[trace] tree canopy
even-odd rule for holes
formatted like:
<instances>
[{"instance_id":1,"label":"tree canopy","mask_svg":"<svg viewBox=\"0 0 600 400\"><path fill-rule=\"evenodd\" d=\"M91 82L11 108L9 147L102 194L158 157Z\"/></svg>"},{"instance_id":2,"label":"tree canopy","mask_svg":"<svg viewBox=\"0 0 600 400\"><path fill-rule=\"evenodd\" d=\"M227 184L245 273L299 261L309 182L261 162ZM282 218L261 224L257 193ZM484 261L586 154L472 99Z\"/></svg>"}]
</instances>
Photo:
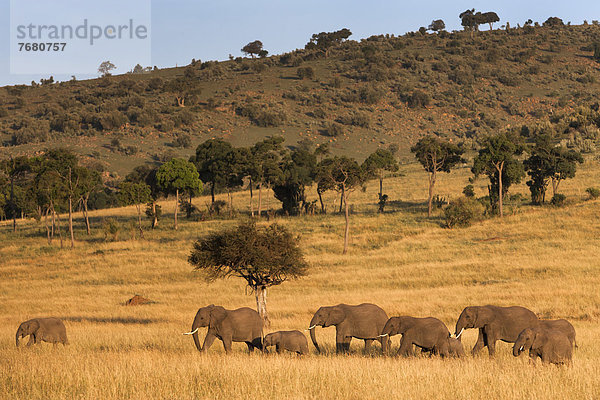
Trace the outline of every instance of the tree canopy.
<instances>
[{"instance_id":1,"label":"tree canopy","mask_svg":"<svg viewBox=\"0 0 600 400\"><path fill-rule=\"evenodd\" d=\"M255 57L255 55L259 55L264 54L265 57L266 55L265 50L263 50L263 44L260 40L256 40L254 41L249 43L244 46L241 50L244 54L249 55L253 57Z\"/></svg>"},{"instance_id":2,"label":"tree canopy","mask_svg":"<svg viewBox=\"0 0 600 400\"><path fill-rule=\"evenodd\" d=\"M266 288L281 284L289 279L294 279L306 275L308 266L298 245L298 238L293 235L284 227L277 224L261 227L257 227L254 222L244 222L233 228L210 234L196 242L188 259L189 263L194 266L195 270L201 271L207 281L211 282L215 280L233 276L243 278L254 292L256 297L258 310L262 317L268 323L268 315L266 307Z\"/></svg>"}]
</instances>

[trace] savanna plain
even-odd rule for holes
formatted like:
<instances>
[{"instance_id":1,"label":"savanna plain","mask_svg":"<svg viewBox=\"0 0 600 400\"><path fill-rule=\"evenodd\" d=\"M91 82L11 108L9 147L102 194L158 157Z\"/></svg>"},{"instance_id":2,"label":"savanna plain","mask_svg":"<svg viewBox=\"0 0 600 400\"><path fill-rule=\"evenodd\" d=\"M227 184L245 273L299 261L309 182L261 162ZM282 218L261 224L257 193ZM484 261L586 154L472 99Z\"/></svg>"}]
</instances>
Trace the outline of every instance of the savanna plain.
<instances>
[{"instance_id":1,"label":"savanna plain","mask_svg":"<svg viewBox=\"0 0 600 400\"><path fill-rule=\"evenodd\" d=\"M382 357L377 344L368 355L362 353L362 342L353 341L350 356L335 356L335 328L317 328L317 335L326 352L318 356L312 346L310 356L248 354L244 344L234 343L234 353L226 356L218 340L206 354L199 354L187 335L197 308L213 303L231 309L246 306L255 308L254 296L245 288L245 281L233 278L208 284L186 263L193 241L209 232L236 224L235 220L180 221L178 232L172 229L173 200L162 203L165 214L157 230L147 230L145 240L131 240L127 231L116 241L106 241L99 227L103 218L135 219L135 207L96 211L92 213L93 235L86 237L81 219L76 219L76 248L60 250L57 239L48 246L43 223L19 221L16 235L9 224L0 225L0 397L4 399L151 399L310 398L383 399L388 398L589 399L600 398L600 356L596 348L600 322L600 201L586 201L585 188L599 184L600 168L596 159L588 159L575 178L564 182L561 189L570 203L564 208L522 206L511 210L503 219L493 218L463 229L445 229L439 209L432 218L426 218L426 175L415 163L402 166L403 176L385 180L383 189L392 199L384 214L377 214L377 181L351 195L351 244L348 255L342 255L344 217L338 213L274 219L299 235L300 244L311 267L307 276L269 289L268 306L272 325L267 331L307 328L312 315L320 305L376 303L390 315L436 316L451 330L465 305L522 305L536 312L540 318L567 318L576 327L578 344L572 368L529 364L527 357L513 358L510 344L499 343L496 357L490 360L485 349L478 356L459 359ZM54 316L64 319L71 345L65 347L48 345L15 348L15 334L20 322L37 316ZM458 197L470 173L467 166L440 177L438 193L451 198ZM248 193L235 193L233 202L242 219L248 212ZM136 293L156 301L152 304L132 307L122 304ZM462 339L468 354L476 339L476 330L467 330ZM332 192L325 199L331 212L339 200ZM484 196L485 184L481 179L476 186L477 196ZM210 199L197 197L194 202L203 207ZM399 336L392 337L392 350L398 348ZM524 184L511 191L528 194ZM313 187L307 197L317 198Z\"/></svg>"}]
</instances>

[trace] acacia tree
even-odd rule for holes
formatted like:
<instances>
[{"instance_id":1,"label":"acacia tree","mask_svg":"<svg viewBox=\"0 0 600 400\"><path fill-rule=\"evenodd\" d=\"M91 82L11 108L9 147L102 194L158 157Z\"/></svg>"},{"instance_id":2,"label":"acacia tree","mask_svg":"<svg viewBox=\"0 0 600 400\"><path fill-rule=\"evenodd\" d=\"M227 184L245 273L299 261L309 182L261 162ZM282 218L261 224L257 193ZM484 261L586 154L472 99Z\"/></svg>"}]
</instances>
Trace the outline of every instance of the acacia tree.
<instances>
[{"instance_id":1,"label":"acacia tree","mask_svg":"<svg viewBox=\"0 0 600 400\"><path fill-rule=\"evenodd\" d=\"M294 236L282 226L275 224L258 228L254 222L241 223L235 228L213 233L195 243L188 259L189 263L194 266L196 270L203 272L205 279L210 282L215 280L233 276L243 278L254 293L257 305L257 310L267 327L270 323L267 308L267 288L281 284L289 279L294 279L306 275L308 266L298 245L298 238Z\"/></svg>"},{"instance_id":2,"label":"acacia tree","mask_svg":"<svg viewBox=\"0 0 600 400\"><path fill-rule=\"evenodd\" d=\"M338 31L330 32L322 32L317 34L313 34L309 42L305 45L305 49L310 50L320 50L324 53L326 58L328 57L330 48L337 45L341 44L345 40L353 34L348 28L344 28Z\"/></svg>"},{"instance_id":3,"label":"acacia tree","mask_svg":"<svg viewBox=\"0 0 600 400\"><path fill-rule=\"evenodd\" d=\"M264 54L266 57L266 50L263 49L263 44L260 40L256 40L254 41L249 43L244 46L241 50L244 54L249 55L254 59L255 55L259 55Z\"/></svg>"},{"instance_id":4,"label":"acacia tree","mask_svg":"<svg viewBox=\"0 0 600 400\"><path fill-rule=\"evenodd\" d=\"M290 215L297 215L300 211L300 205L305 202L305 187L313 182L316 165L316 156L311 152L302 148L296 148L292 152L285 155L282 159L277 170L273 172L273 191L276 198L282 202L282 207L284 212Z\"/></svg>"},{"instance_id":5,"label":"acacia tree","mask_svg":"<svg viewBox=\"0 0 600 400\"><path fill-rule=\"evenodd\" d=\"M384 200L383 187L383 182L386 172L390 172L392 173L397 172L399 168L398 163L390 150L384 149L378 149L367 158L362 164L362 168L366 173L368 177L375 177L379 179L379 202L380 206L379 211L383 213L383 208L385 204L385 200L387 196Z\"/></svg>"},{"instance_id":6,"label":"acacia tree","mask_svg":"<svg viewBox=\"0 0 600 400\"><path fill-rule=\"evenodd\" d=\"M102 77L110 76L112 70L116 69L116 67L112 62L108 61L104 61L99 65L98 72Z\"/></svg>"},{"instance_id":7,"label":"acacia tree","mask_svg":"<svg viewBox=\"0 0 600 400\"><path fill-rule=\"evenodd\" d=\"M509 133L502 133L487 138L475 159L472 169L473 174L477 177L482 174L487 175L490 181L488 188L493 209L497 204L500 217L503 217L503 198L512 184L519 183L525 174L523 164L515 157L522 154L523 150L523 146L516 135Z\"/></svg>"},{"instance_id":8,"label":"acacia tree","mask_svg":"<svg viewBox=\"0 0 600 400\"><path fill-rule=\"evenodd\" d=\"M15 192L15 187L30 169L29 160L25 157L17 157L15 158L11 157L7 160L3 160L0 164L0 170L7 176L7 180L9 187L9 199L7 203L9 211L13 220L13 232L16 232L16 223L17 213L20 209Z\"/></svg>"},{"instance_id":9,"label":"acacia tree","mask_svg":"<svg viewBox=\"0 0 600 400\"><path fill-rule=\"evenodd\" d=\"M190 162L179 158L175 158L170 161L162 165L158 170L156 174L157 183L161 188L163 192L176 195L176 201L174 217L174 229L178 230L177 219L179 204L179 193L183 191L202 191L202 182L199 178L199 174L195 166Z\"/></svg>"},{"instance_id":10,"label":"acacia tree","mask_svg":"<svg viewBox=\"0 0 600 400\"><path fill-rule=\"evenodd\" d=\"M151 198L151 189L146 183L135 183L126 181L120 184L119 199L123 206L134 205L136 206L138 217L138 224L141 238L144 238L144 234L141 221L141 205L147 203Z\"/></svg>"},{"instance_id":11,"label":"acacia tree","mask_svg":"<svg viewBox=\"0 0 600 400\"><path fill-rule=\"evenodd\" d=\"M347 253L349 237L349 207L348 200L350 195L354 190L363 185L365 178L365 173L354 159L343 156L324 159L319 164L317 168L317 181L321 183L324 187L331 188L341 193L342 201L344 205L345 225L343 254Z\"/></svg>"},{"instance_id":12,"label":"acacia tree","mask_svg":"<svg viewBox=\"0 0 600 400\"><path fill-rule=\"evenodd\" d=\"M428 29L433 31L435 32L439 32L445 30L446 27L444 21L440 19L436 20L433 20L429 26Z\"/></svg>"},{"instance_id":13,"label":"acacia tree","mask_svg":"<svg viewBox=\"0 0 600 400\"><path fill-rule=\"evenodd\" d=\"M449 173L458 163L465 162L462 158L463 150L456 145L433 136L428 136L420 139L411 149L415 156L429 175L428 213L428 216L431 217L432 211L432 204L434 192L434 187L437 180L437 172L444 172Z\"/></svg>"},{"instance_id":14,"label":"acacia tree","mask_svg":"<svg viewBox=\"0 0 600 400\"><path fill-rule=\"evenodd\" d=\"M91 194L98 191L102 185L102 180L98 171L86 168L80 168L78 171L80 181L79 188L79 200L78 200L82 207L82 211L86 227L87 236L91 234L88 211L88 204Z\"/></svg>"}]
</instances>

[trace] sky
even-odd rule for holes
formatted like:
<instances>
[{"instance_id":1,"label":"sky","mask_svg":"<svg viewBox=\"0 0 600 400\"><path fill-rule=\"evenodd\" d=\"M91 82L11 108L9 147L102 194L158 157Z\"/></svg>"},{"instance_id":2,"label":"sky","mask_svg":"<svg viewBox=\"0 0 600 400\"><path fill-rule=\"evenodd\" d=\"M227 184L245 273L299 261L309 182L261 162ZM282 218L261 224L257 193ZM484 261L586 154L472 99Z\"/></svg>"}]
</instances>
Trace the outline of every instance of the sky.
<instances>
[{"instance_id":1,"label":"sky","mask_svg":"<svg viewBox=\"0 0 600 400\"><path fill-rule=\"evenodd\" d=\"M138 4L142 1L150 11L150 54L139 52L140 63L161 68L186 65L193 60L225 60L230 55L239 56L244 45L253 40L261 40L270 54L278 54L303 47L313 33L349 28L354 34L350 38L356 40L379 34L391 34L400 35L428 25L435 19L444 19L448 31L461 29L458 13L474 7L477 11L495 11L499 16L501 21L494 26L499 27L509 21L512 27L529 19L541 23L551 16L561 17L565 23L580 24L584 21L600 20L600 0L551 1L505 0L496 1L432 0L427 1L379 0L362 1L352 0L309 0L301 1L273 0L120 0L122 4L134 1ZM11 0L0 0L0 86L26 83L53 75L56 80L69 80L72 74L60 74L49 66L45 73L33 74L11 74L11 51L16 43L11 44ZM132 49L124 65L115 64L117 68L113 73L123 73L132 69L135 64L132 60L140 49ZM107 3L84 0L59 0L63 2L76 1L79 5L88 3L90 14L98 14L97 5ZM105 14L127 18L127 12L122 8L104 7ZM22 3L57 4L46 0L14 0ZM69 6L57 6L55 12L62 16L67 15ZM78 79L93 78L97 75L76 74Z\"/></svg>"}]
</instances>

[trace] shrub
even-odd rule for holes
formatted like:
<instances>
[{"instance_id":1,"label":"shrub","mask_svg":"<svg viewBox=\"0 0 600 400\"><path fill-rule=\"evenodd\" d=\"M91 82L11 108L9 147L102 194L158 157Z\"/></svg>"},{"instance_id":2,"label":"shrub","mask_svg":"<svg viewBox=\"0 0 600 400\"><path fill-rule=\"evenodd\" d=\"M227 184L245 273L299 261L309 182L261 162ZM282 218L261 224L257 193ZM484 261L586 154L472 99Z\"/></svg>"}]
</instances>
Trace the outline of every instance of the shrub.
<instances>
[{"instance_id":1,"label":"shrub","mask_svg":"<svg viewBox=\"0 0 600 400\"><path fill-rule=\"evenodd\" d=\"M557 193L552 197L551 202L552 205L558 207L563 207L565 204L566 200L566 196L563 194Z\"/></svg>"},{"instance_id":2,"label":"shrub","mask_svg":"<svg viewBox=\"0 0 600 400\"><path fill-rule=\"evenodd\" d=\"M192 140L190 136L190 135L185 134L181 134L177 136L178 137L174 140L173 145L174 147L185 148L190 148L192 144Z\"/></svg>"},{"instance_id":3,"label":"shrub","mask_svg":"<svg viewBox=\"0 0 600 400\"><path fill-rule=\"evenodd\" d=\"M324 136L335 137L339 136L343 134L343 127L340 125L336 123L331 123L322 131L321 132Z\"/></svg>"},{"instance_id":4,"label":"shrub","mask_svg":"<svg viewBox=\"0 0 600 400\"><path fill-rule=\"evenodd\" d=\"M590 187L586 189L586 193L588 193L589 197L590 200L594 200L599 198L600 196L600 189L595 187Z\"/></svg>"},{"instance_id":5,"label":"shrub","mask_svg":"<svg viewBox=\"0 0 600 400\"><path fill-rule=\"evenodd\" d=\"M117 220L113 218L107 218L102 221L102 228L106 242L107 240L117 241L122 228L121 224Z\"/></svg>"},{"instance_id":6,"label":"shrub","mask_svg":"<svg viewBox=\"0 0 600 400\"><path fill-rule=\"evenodd\" d=\"M3 118L8 116L8 112L4 107L0 107L0 118Z\"/></svg>"},{"instance_id":7,"label":"shrub","mask_svg":"<svg viewBox=\"0 0 600 400\"><path fill-rule=\"evenodd\" d=\"M424 92L419 90L415 90L408 99L408 106L411 108L423 107L427 107L428 106L430 102L430 98L428 94Z\"/></svg>"},{"instance_id":8,"label":"shrub","mask_svg":"<svg viewBox=\"0 0 600 400\"><path fill-rule=\"evenodd\" d=\"M312 67L308 66L309 67L302 67L297 69L297 76L301 79L313 79L314 77L314 70Z\"/></svg>"},{"instance_id":9,"label":"shrub","mask_svg":"<svg viewBox=\"0 0 600 400\"><path fill-rule=\"evenodd\" d=\"M473 198L475 197L475 193L473 185L469 184L464 187L462 193L468 198Z\"/></svg>"},{"instance_id":10,"label":"shrub","mask_svg":"<svg viewBox=\"0 0 600 400\"><path fill-rule=\"evenodd\" d=\"M349 116L343 116L338 118L337 121L345 125L349 125L367 128L370 126L370 118L368 114L364 113L357 112Z\"/></svg>"},{"instance_id":11,"label":"shrub","mask_svg":"<svg viewBox=\"0 0 600 400\"><path fill-rule=\"evenodd\" d=\"M358 95L360 102L367 104L376 104L384 97L385 93L383 90L369 86L363 87L359 90Z\"/></svg>"},{"instance_id":12,"label":"shrub","mask_svg":"<svg viewBox=\"0 0 600 400\"><path fill-rule=\"evenodd\" d=\"M470 226L472 222L483 219L484 207L480 202L472 198L462 197L451 202L444 210L446 225L449 228Z\"/></svg>"}]
</instances>

